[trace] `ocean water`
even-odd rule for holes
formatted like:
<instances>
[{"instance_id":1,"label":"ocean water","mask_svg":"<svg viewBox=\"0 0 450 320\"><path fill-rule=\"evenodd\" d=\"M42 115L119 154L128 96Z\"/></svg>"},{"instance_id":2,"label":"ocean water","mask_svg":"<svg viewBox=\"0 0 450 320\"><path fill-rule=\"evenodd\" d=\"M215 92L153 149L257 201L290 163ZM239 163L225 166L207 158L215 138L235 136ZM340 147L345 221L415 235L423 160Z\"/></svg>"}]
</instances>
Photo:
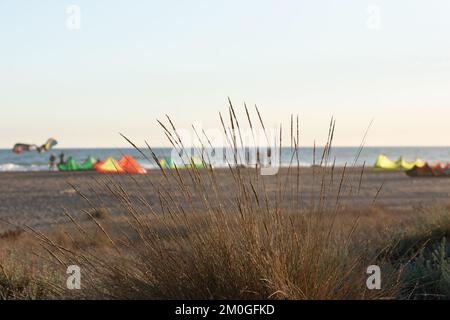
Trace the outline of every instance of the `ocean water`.
<instances>
[{"instance_id":1,"label":"ocean water","mask_svg":"<svg viewBox=\"0 0 450 320\"><path fill-rule=\"evenodd\" d=\"M0 172L29 171L43 171L48 170L48 164L50 155L54 155L58 158L60 152L64 153L66 159L70 157L74 158L77 162L83 162L87 157L91 156L101 160L111 156L118 160L125 154L129 154L136 158L143 167L149 169L157 168L157 164L154 161L148 160L140 154L137 150L124 148L120 149L58 149L56 148L47 153L39 154L34 151L29 152L19 155L12 153L11 150L0 150ZM412 161L418 158L431 163L441 162L445 163L450 161L450 147L365 147L362 151L356 164L361 165L365 162L367 166L372 166L379 154L384 154L393 160L397 160L401 155L408 161ZM336 166L341 166L354 163L359 151L359 147L336 147L331 150L330 162L335 160ZM212 163L213 167L227 167L229 163L234 163L233 156L231 150L215 149L207 149L206 152ZM300 148L300 166L310 166L314 163L320 163L323 148L317 148L315 152L316 156L316 160L314 162L314 148ZM156 148L154 151L158 158L176 158L171 148ZM289 148L281 148L281 166L288 166L291 160L292 150ZM238 161L242 163L246 161L250 163L255 162L256 157L253 149L248 152L242 151L242 156ZM144 153L151 159L151 155L148 150L143 149ZM260 160L264 163L264 156L260 156ZM251 155L246 158L246 153ZM265 155L266 151L260 153ZM194 156L199 157L195 152Z\"/></svg>"}]
</instances>

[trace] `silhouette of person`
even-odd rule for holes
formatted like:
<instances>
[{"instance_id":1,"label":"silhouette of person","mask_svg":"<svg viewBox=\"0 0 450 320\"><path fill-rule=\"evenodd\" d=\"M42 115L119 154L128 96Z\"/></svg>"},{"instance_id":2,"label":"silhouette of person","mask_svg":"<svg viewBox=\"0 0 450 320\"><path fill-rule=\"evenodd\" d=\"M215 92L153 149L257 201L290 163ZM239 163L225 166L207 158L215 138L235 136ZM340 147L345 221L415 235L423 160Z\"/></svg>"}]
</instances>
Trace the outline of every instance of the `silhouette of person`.
<instances>
[{"instance_id":1,"label":"silhouette of person","mask_svg":"<svg viewBox=\"0 0 450 320\"><path fill-rule=\"evenodd\" d=\"M61 152L59 156L59 164L64 164L65 156L63 152Z\"/></svg>"},{"instance_id":2,"label":"silhouette of person","mask_svg":"<svg viewBox=\"0 0 450 320\"><path fill-rule=\"evenodd\" d=\"M56 157L52 154L49 159L49 171L54 171L56 169L56 165L55 160L56 162Z\"/></svg>"}]
</instances>

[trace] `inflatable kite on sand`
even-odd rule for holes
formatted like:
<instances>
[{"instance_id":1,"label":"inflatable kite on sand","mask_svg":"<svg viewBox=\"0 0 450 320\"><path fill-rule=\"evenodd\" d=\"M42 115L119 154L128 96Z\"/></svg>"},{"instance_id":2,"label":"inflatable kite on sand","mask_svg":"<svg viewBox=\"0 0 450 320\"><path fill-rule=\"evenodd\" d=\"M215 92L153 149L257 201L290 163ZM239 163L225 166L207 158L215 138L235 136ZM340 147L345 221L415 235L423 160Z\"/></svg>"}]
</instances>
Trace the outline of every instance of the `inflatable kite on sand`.
<instances>
[{"instance_id":1,"label":"inflatable kite on sand","mask_svg":"<svg viewBox=\"0 0 450 320\"><path fill-rule=\"evenodd\" d=\"M33 150L35 150L39 153L47 152L48 151L56 145L57 145L57 141L55 139L51 138L50 137L43 145L39 146L35 144L29 144L19 143L15 144L12 150L13 153L20 154Z\"/></svg>"},{"instance_id":2,"label":"inflatable kite on sand","mask_svg":"<svg viewBox=\"0 0 450 320\"><path fill-rule=\"evenodd\" d=\"M60 164L58 164L58 167L59 171L86 171L95 170L95 165L97 164L97 160L91 157L87 158L82 164L78 164L74 159L70 158L64 163Z\"/></svg>"},{"instance_id":3,"label":"inflatable kite on sand","mask_svg":"<svg viewBox=\"0 0 450 320\"><path fill-rule=\"evenodd\" d=\"M183 164L177 164L170 158L165 159L161 159L159 162L160 166L165 169L190 169L194 167L200 169L204 168L206 167L204 163L198 159L194 157L192 157L189 163Z\"/></svg>"},{"instance_id":4,"label":"inflatable kite on sand","mask_svg":"<svg viewBox=\"0 0 450 320\"><path fill-rule=\"evenodd\" d=\"M377 159L375 165L375 169L386 170L404 170L409 177L450 177L450 162L443 166L441 163L438 163L433 166L419 159L411 163L405 161L402 156L398 161L393 161L388 158L384 155L380 155Z\"/></svg>"},{"instance_id":5,"label":"inflatable kite on sand","mask_svg":"<svg viewBox=\"0 0 450 320\"><path fill-rule=\"evenodd\" d=\"M131 156L127 155L125 155L119 162L119 164L127 174L145 174L147 171L141 167L137 161Z\"/></svg>"},{"instance_id":6,"label":"inflatable kite on sand","mask_svg":"<svg viewBox=\"0 0 450 320\"><path fill-rule=\"evenodd\" d=\"M427 163L426 163L421 167L416 166L410 170L406 171L406 174L410 177L450 177L450 164L448 163L444 166L443 166L439 163L433 166L431 166Z\"/></svg>"},{"instance_id":7,"label":"inflatable kite on sand","mask_svg":"<svg viewBox=\"0 0 450 320\"><path fill-rule=\"evenodd\" d=\"M375 169L388 170L410 170L414 168L415 167L421 167L425 165L425 162L419 159L417 159L413 162L410 163L406 161L403 157L400 157L397 161L393 161L389 159L389 158L382 154L378 157L374 166Z\"/></svg>"},{"instance_id":8,"label":"inflatable kite on sand","mask_svg":"<svg viewBox=\"0 0 450 320\"><path fill-rule=\"evenodd\" d=\"M98 172L107 173L116 173L121 174L125 173L132 174L145 174L146 172L132 156L126 155L118 162L114 159L110 157L103 161L96 164L95 168Z\"/></svg>"},{"instance_id":9,"label":"inflatable kite on sand","mask_svg":"<svg viewBox=\"0 0 450 320\"><path fill-rule=\"evenodd\" d=\"M99 172L106 173L126 173L123 169L115 159L111 157L110 157L105 160L100 162L95 165L95 169Z\"/></svg>"}]
</instances>

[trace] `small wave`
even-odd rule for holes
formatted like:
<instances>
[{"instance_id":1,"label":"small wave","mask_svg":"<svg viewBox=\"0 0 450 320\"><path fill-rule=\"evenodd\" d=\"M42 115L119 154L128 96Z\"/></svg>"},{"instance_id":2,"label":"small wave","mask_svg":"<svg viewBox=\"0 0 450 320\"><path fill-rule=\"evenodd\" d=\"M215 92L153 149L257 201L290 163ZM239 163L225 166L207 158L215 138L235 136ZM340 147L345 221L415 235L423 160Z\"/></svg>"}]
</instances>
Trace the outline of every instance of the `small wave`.
<instances>
[{"instance_id":1,"label":"small wave","mask_svg":"<svg viewBox=\"0 0 450 320\"><path fill-rule=\"evenodd\" d=\"M40 171L44 171L48 170L48 166L46 165L20 165L11 163L7 163L5 164L0 164L0 172L25 172Z\"/></svg>"},{"instance_id":2,"label":"small wave","mask_svg":"<svg viewBox=\"0 0 450 320\"><path fill-rule=\"evenodd\" d=\"M159 168L156 164L152 164L140 162L139 163L142 167L143 168L148 170L157 169Z\"/></svg>"}]
</instances>

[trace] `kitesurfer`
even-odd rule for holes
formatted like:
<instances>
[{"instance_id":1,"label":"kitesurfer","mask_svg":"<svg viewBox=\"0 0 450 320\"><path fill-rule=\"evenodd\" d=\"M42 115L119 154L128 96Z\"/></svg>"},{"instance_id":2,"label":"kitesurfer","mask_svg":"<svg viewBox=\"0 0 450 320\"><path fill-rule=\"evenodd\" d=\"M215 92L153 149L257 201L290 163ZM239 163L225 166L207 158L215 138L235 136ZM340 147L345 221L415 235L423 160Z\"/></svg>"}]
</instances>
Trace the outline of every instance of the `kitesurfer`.
<instances>
[{"instance_id":1,"label":"kitesurfer","mask_svg":"<svg viewBox=\"0 0 450 320\"><path fill-rule=\"evenodd\" d=\"M58 164L60 165L65 163L65 156L63 152L61 152L59 156L59 162Z\"/></svg>"},{"instance_id":2,"label":"kitesurfer","mask_svg":"<svg viewBox=\"0 0 450 320\"><path fill-rule=\"evenodd\" d=\"M56 157L52 154L49 159L49 171L54 171L56 169L56 165L55 160L56 162Z\"/></svg>"}]
</instances>

